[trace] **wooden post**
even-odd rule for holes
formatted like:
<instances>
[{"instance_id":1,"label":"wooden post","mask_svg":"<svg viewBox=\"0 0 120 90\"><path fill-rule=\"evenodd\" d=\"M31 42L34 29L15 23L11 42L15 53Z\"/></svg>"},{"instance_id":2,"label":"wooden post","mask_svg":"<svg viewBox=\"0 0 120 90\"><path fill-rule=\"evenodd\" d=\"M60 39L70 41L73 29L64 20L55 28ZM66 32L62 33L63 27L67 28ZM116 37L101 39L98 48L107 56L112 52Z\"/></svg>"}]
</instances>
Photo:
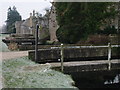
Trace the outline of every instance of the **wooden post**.
<instances>
[{"instance_id":1,"label":"wooden post","mask_svg":"<svg viewBox=\"0 0 120 90\"><path fill-rule=\"evenodd\" d=\"M35 62L37 62L38 58L38 33L39 25L37 23L36 27L36 31L35 38Z\"/></svg>"},{"instance_id":2,"label":"wooden post","mask_svg":"<svg viewBox=\"0 0 120 90\"><path fill-rule=\"evenodd\" d=\"M63 72L64 67L63 66L64 55L63 52L63 44L61 44L61 71Z\"/></svg>"},{"instance_id":3,"label":"wooden post","mask_svg":"<svg viewBox=\"0 0 120 90\"><path fill-rule=\"evenodd\" d=\"M112 44L108 43L108 70L111 70L111 45Z\"/></svg>"}]
</instances>

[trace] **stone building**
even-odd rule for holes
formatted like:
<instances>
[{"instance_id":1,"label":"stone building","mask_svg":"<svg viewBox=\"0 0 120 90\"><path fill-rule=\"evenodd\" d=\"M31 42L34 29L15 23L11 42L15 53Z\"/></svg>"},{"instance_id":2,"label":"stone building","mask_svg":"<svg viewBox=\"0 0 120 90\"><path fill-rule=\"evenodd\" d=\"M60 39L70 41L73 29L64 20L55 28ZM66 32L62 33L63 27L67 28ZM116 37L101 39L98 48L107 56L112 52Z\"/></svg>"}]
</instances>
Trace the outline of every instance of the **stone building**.
<instances>
[{"instance_id":1,"label":"stone building","mask_svg":"<svg viewBox=\"0 0 120 90\"><path fill-rule=\"evenodd\" d=\"M52 5L50 12L49 10L46 10L46 14L42 17L42 15L39 15L41 14L35 12L34 10L33 13L30 13L30 17L28 19L21 21L16 21L15 26L16 30L16 34L30 34L35 35L36 25L38 23L40 27L38 32L40 33L38 34L40 39L44 39L45 38L50 37L50 41L55 42L59 41L58 40L56 34L56 32L59 26L58 26L56 18L56 12L55 7L53 2Z\"/></svg>"},{"instance_id":2,"label":"stone building","mask_svg":"<svg viewBox=\"0 0 120 90\"><path fill-rule=\"evenodd\" d=\"M16 29L16 34L32 34L32 29L30 27L30 23L29 25L30 19L29 18L24 21L18 21L15 23Z\"/></svg>"},{"instance_id":3,"label":"stone building","mask_svg":"<svg viewBox=\"0 0 120 90\"><path fill-rule=\"evenodd\" d=\"M16 30L16 34L30 34L34 36L35 36L36 24L39 24L40 27L38 33L40 34L38 34L40 39L43 39L50 36L49 35L48 25L49 27L48 22L48 14L47 16L48 12L42 17L42 15L38 13L36 13L33 9L33 13L30 13L30 17L25 20L21 21L16 21L15 26Z\"/></svg>"},{"instance_id":4,"label":"stone building","mask_svg":"<svg viewBox=\"0 0 120 90\"><path fill-rule=\"evenodd\" d=\"M35 17L34 14L32 15L32 13L30 13L30 17L25 20L22 20L22 21L17 21L15 22L16 34L33 34L34 35L34 31L33 31L34 30L34 25L33 24L36 21L32 19ZM34 13L34 12L33 12Z\"/></svg>"}]
</instances>

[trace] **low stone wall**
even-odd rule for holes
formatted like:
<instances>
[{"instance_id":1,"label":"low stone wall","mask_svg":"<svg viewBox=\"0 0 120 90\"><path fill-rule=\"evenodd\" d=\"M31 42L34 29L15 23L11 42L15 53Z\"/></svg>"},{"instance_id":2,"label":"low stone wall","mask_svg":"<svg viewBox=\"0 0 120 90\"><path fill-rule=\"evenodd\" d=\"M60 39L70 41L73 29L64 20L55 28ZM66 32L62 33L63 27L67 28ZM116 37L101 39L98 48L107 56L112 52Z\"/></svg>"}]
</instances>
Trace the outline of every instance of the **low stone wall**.
<instances>
[{"instance_id":1,"label":"low stone wall","mask_svg":"<svg viewBox=\"0 0 120 90\"><path fill-rule=\"evenodd\" d=\"M35 50L35 45L18 45L20 51L21 50ZM61 45L38 45L38 49L50 49L52 47L59 47Z\"/></svg>"},{"instance_id":2,"label":"low stone wall","mask_svg":"<svg viewBox=\"0 0 120 90\"><path fill-rule=\"evenodd\" d=\"M107 59L108 55L108 48L102 47L100 48L74 48L64 49L64 61L75 61L75 60L79 61L89 59L93 60L94 59ZM39 49L38 54L38 58L37 62L41 63L44 62L57 62L59 58L60 59L61 58L60 51L60 49ZM33 60L34 62L35 58L35 51L31 50L33 51L29 51L29 59ZM115 51L117 50L113 50L112 53L112 58L120 58L120 55L117 54L119 53Z\"/></svg>"},{"instance_id":3,"label":"low stone wall","mask_svg":"<svg viewBox=\"0 0 120 90\"><path fill-rule=\"evenodd\" d=\"M113 45L114 44L115 45L120 44L119 37L119 35L115 34L113 35L90 35L87 40L83 41L85 40L79 42L79 44L85 43L83 44L97 45L108 45L106 44L111 43Z\"/></svg>"},{"instance_id":4,"label":"low stone wall","mask_svg":"<svg viewBox=\"0 0 120 90\"><path fill-rule=\"evenodd\" d=\"M111 43L111 45L118 45L119 44L120 46L120 40L118 36L116 35L107 36L105 35L93 35L89 37L87 41L83 41L85 40L79 42L78 44L68 44L65 46L83 46L84 45L89 46L94 45L92 46L97 45L108 45L108 43ZM19 44L18 46L19 50L34 50L35 49L35 45L23 44ZM38 48L41 49L50 49L52 47L57 47L60 45L38 45Z\"/></svg>"}]
</instances>

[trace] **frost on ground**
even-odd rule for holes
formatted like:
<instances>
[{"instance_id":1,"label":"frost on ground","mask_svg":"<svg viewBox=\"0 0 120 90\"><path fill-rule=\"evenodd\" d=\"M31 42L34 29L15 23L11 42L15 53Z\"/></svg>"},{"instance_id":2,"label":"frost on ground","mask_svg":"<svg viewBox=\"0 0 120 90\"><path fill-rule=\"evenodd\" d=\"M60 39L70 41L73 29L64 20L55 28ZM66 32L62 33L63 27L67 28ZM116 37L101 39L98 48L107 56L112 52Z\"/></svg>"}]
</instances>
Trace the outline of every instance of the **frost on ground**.
<instances>
[{"instance_id":1,"label":"frost on ground","mask_svg":"<svg viewBox=\"0 0 120 90\"><path fill-rule=\"evenodd\" d=\"M11 50L8 50L8 48L6 44L2 42L3 41L1 40L9 35L4 34L0 34L0 41L1 39L0 44L0 52L9 52Z\"/></svg>"},{"instance_id":2,"label":"frost on ground","mask_svg":"<svg viewBox=\"0 0 120 90\"><path fill-rule=\"evenodd\" d=\"M2 61L0 59L0 90L2 89ZM0 57L1 59L1 55Z\"/></svg>"},{"instance_id":3,"label":"frost on ground","mask_svg":"<svg viewBox=\"0 0 120 90\"><path fill-rule=\"evenodd\" d=\"M24 57L20 58L8 60L3 61L2 69L3 69L4 84L5 88L76 88L70 84L73 82L74 82L69 75L66 75L60 72L50 69L50 65L49 64L45 64L39 65L41 64L36 64L33 62L29 60L28 61L28 57Z\"/></svg>"}]
</instances>

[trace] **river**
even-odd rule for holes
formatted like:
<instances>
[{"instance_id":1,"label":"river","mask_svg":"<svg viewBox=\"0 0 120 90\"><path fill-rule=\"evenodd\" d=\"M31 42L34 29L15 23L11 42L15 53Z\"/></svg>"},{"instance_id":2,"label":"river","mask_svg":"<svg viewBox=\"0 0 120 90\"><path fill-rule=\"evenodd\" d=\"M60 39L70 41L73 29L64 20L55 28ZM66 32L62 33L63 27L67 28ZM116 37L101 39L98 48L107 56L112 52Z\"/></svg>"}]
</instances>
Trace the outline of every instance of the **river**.
<instances>
[{"instance_id":1,"label":"river","mask_svg":"<svg viewBox=\"0 0 120 90\"><path fill-rule=\"evenodd\" d=\"M69 74L71 75L73 80L75 81L75 86L79 88L80 90L84 90L88 89L87 90L95 88L116 88L113 90L117 90L115 89L120 88L120 74L118 74L120 71L120 70L113 70L109 71L95 71L81 72L73 72Z\"/></svg>"}]
</instances>

